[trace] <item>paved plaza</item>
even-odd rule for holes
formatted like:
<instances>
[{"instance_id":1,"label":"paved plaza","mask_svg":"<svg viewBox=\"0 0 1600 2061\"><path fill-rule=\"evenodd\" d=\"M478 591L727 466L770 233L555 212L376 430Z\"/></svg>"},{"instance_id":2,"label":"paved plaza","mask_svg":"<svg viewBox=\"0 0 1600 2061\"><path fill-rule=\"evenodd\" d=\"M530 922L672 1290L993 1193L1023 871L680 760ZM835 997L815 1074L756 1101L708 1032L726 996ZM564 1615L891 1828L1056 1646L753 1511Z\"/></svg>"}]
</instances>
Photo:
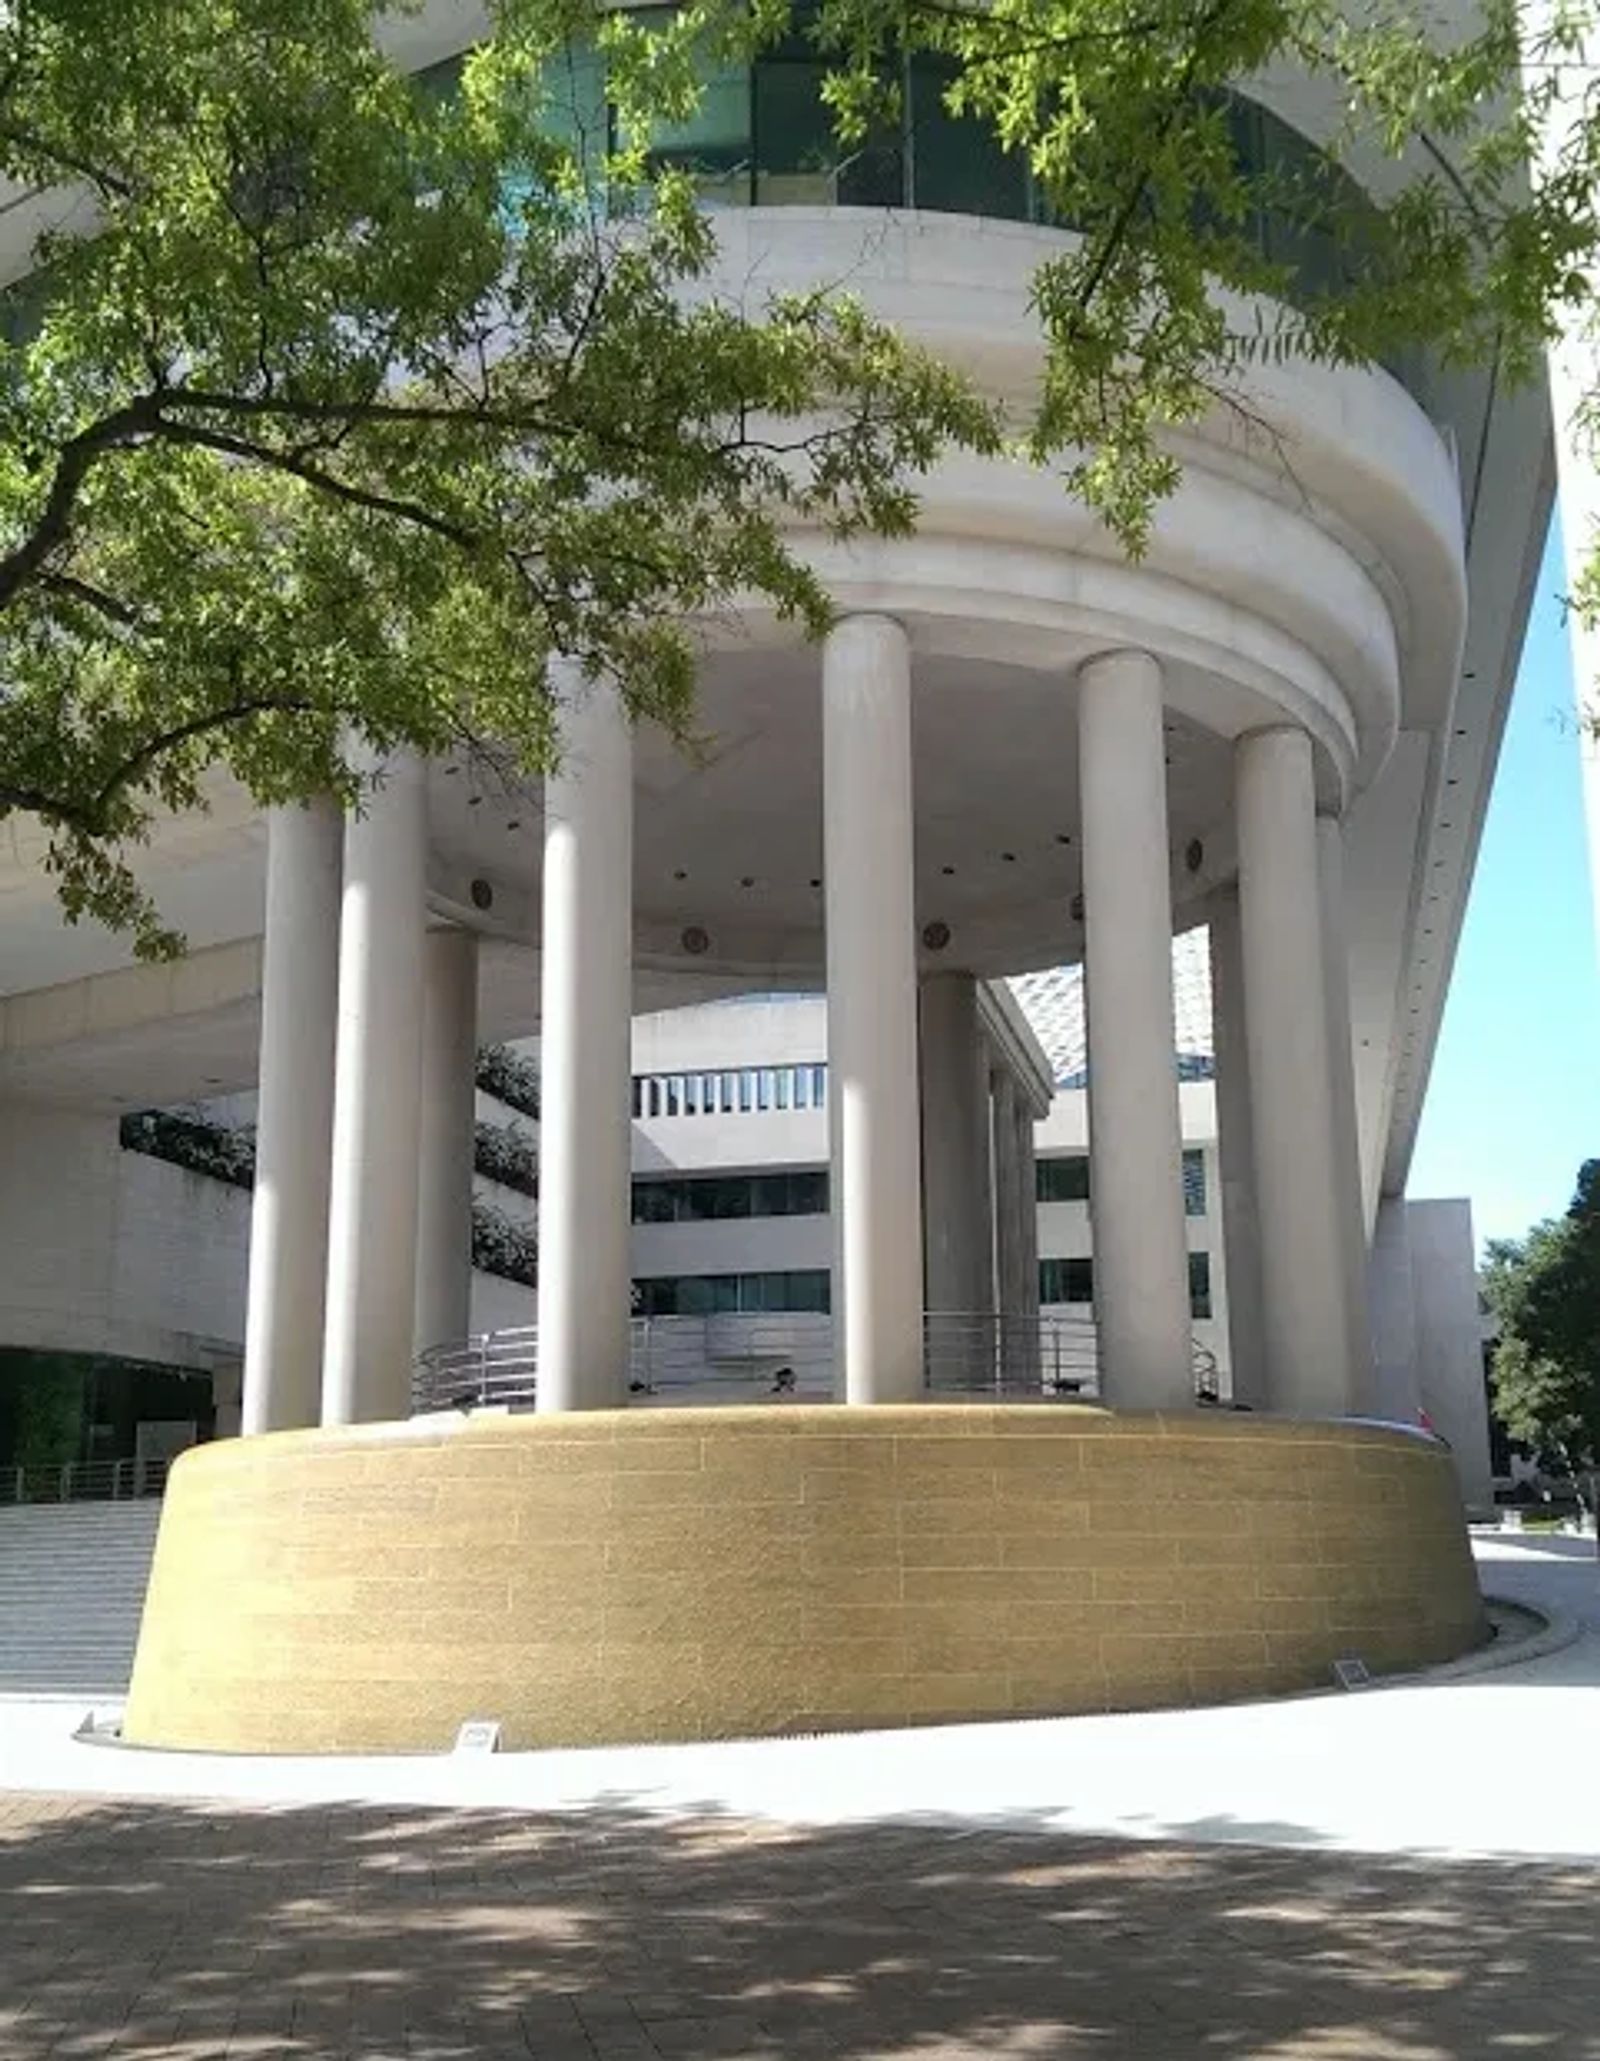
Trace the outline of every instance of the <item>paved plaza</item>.
<instances>
[{"instance_id":1,"label":"paved plaza","mask_svg":"<svg viewBox=\"0 0 1600 2061\"><path fill-rule=\"evenodd\" d=\"M1600 2060L1600 1809L1592 1765L1600 1724L1600 1581L1590 1541L1479 1543L1486 1587L1564 1614L1576 1635L1558 1651L1465 1679L1214 1711L608 1754L276 1762L139 1754L74 1742L69 1705L0 1707L0 2061L211 2061L247 2055L349 2061L841 2056L920 2061L980 2056L1341 2061ZM1097 1820L1139 1839L1084 1836Z\"/></svg>"},{"instance_id":2,"label":"paved plaza","mask_svg":"<svg viewBox=\"0 0 1600 2061\"><path fill-rule=\"evenodd\" d=\"M572 1815L130 1805L17 1797L0 1805L0 2054L182 2061L258 2056L571 2061L838 2056L950 2061L959 2056L1261 2057L1261 2061L1443 2061L1443 2057L1600 2056L1600 1875L1579 1867L1409 1862L1198 1845L1119 1845L1020 1831L897 1824L802 1829L705 1818L667 1821L621 1810Z\"/></svg>"}]
</instances>

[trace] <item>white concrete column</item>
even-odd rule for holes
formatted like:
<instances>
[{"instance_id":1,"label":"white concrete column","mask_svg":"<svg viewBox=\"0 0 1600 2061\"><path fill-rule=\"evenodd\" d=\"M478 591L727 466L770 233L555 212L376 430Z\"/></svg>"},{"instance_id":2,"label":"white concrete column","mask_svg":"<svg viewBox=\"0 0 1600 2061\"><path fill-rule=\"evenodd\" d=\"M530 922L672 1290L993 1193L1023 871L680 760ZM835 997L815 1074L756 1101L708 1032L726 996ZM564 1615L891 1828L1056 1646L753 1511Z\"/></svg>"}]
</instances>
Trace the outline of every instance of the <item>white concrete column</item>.
<instances>
[{"instance_id":1,"label":"white concrete column","mask_svg":"<svg viewBox=\"0 0 1600 2061\"><path fill-rule=\"evenodd\" d=\"M1012 1326L1010 1361L1014 1379L1027 1391L1037 1387L1040 1375L1038 1212L1034 1114L1024 1094L1019 1090L1015 1098L1016 1145L1015 1150L1016 1286L1015 1310L1018 1321Z\"/></svg>"},{"instance_id":2,"label":"white concrete column","mask_svg":"<svg viewBox=\"0 0 1600 2061\"><path fill-rule=\"evenodd\" d=\"M430 931L425 939L418 1242L414 1340L415 1351L464 1342L471 1329L471 1216L475 1155L478 938L472 932L452 927Z\"/></svg>"},{"instance_id":3,"label":"white concrete column","mask_svg":"<svg viewBox=\"0 0 1600 2061\"><path fill-rule=\"evenodd\" d=\"M1317 822L1319 879L1330 1063L1334 1166L1339 1208L1343 1272L1351 1356L1347 1406L1356 1413L1372 1409L1375 1399L1368 1282L1367 1239L1356 1101L1344 876L1344 838L1341 824L1332 816L1319 815Z\"/></svg>"},{"instance_id":4,"label":"white concrete column","mask_svg":"<svg viewBox=\"0 0 1600 2061\"><path fill-rule=\"evenodd\" d=\"M921 1204L913 856L910 653L904 628L888 617L847 617L827 636L823 653L824 813L829 1038L831 1185L835 1243L833 1298L837 1388L851 1404L915 1400L923 1391Z\"/></svg>"},{"instance_id":5,"label":"white concrete column","mask_svg":"<svg viewBox=\"0 0 1600 2061\"><path fill-rule=\"evenodd\" d=\"M1220 1192L1231 1389L1234 1400L1264 1409L1267 1399L1262 1327L1259 1227L1255 1183L1239 905L1237 889L1230 886L1214 895L1208 909Z\"/></svg>"},{"instance_id":6,"label":"white concrete column","mask_svg":"<svg viewBox=\"0 0 1600 2061\"><path fill-rule=\"evenodd\" d=\"M1311 743L1299 729L1275 728L1246 734L1236 748L1240 913L1261 1257L1263 1329L1270 1406L1293 1414L1330 1416L1348 1412L1354 1345L1351 1335L1340 1190L1335 1167L1333 1096Z\"/></svg>"},{"instance_id":7,"label":"white concrete column","mask_svg":"<svg viewBox=\"0 0 1600 2061\"><path fill-rule=\"evenodd\" d=\"M337 1050L321 1421L329 1425L404 1418L409 1414L418 1212L419 1102L428 821L425 766L408 752L377 761L367 754L360 761L378 777L346 829L340 944Z\"/></svg>"},{"instance_id":8,"label":"white concrete column","mask_svg":"<svg viewBox=\"0 0 1600 2061\"><path fill-rule=\"evenodd\" d=\"M929 1312L983 1313L994 1307L988 1123L988 1067L979 1016L977 980L968 973L952 973L924 978L920 1001L921 1130L924 1213L924 1303Z\"/></svg>"},{"instance_id":9,"label":"white concrete column","mask_svg":"<svg viewBox=\"0 0 1600 2061\"><path fill-rule=\"evenodd\" d=\"M255 1178L252 1202L241 1429L247 1433L314 1426L319 1418L334 1086L343 820L338 802L326 797L269 811Z\"/></svg>"},{"instance_id":10,"label":"white concrete column","mask_svg":"<svg viewBox=\"0 0 1600 2061\"><path fill-rule=\"evenodd\" d=\"M1025 1316L1036 1320L1039 1312L1038 1204L1034 1113L1020 1090L1016 1098L1017 1135L1016 1164L1018 1243L1018 1309Z\"/></svg>"},{"instance_id":11,"label":"white concrete column","mask_svg":"<svg viewBox=\"0 0 1600 2061\"><path fill-rule=\"evenodd\" d=\"M555 675L562 706L562 763L546 780L543 888L537 1407L544 1412L621 1406L626 1400L629 1357L633 799L633 754L630 724L616 689L562 664Z\"/></svg>"},{"instance_id":12,"label":"white concrete column","mask_svg":"<svg viewBox=\"0 0 1600 2061\"><path fill-rule=\"evenodd\" d=\"M1172 922L1160 667L1148 654L1124 650L1089 661L1079 673L1079 759L1082 831L1091 1213L1101 1389L1106 1401L1125 1408L1187 1408L1194 1399L1171 960Z\"/></svg>"},{"instance_id":13,"label":"white concrete column","mask_svg":"<svg viewBox=\"0 0 1600 2061\"><path fill-rule=\"evenodd\" d=\"M1022 1255L1023 1229L1019 1207L1021 1177L1019 1164L1021 1136L1018 1118L1019 1097L1013 1075L1002 1066L991 1074L990 1093L993 1139L996 1308L1003 1317L1012 1318L1021 1312L1024 1288Z\"/></svg>"}]
</instances>

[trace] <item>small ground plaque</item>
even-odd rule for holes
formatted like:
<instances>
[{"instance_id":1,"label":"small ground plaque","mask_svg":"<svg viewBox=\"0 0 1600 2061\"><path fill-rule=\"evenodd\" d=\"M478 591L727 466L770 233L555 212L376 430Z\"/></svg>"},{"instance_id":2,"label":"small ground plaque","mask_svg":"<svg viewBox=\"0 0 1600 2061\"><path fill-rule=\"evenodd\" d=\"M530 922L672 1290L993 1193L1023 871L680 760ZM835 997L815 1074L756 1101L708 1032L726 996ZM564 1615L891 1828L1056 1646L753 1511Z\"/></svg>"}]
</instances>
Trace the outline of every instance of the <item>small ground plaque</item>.
<instances>
[{"instance_id":1,"label":"small ground plaque","mask_svg":"<svg viewBox=\"0 0 1600 2061\"><path fill-rule=\"evenodd\" d=\"M1357 1690L1370 1686L1372 1679L1366 1663L1358 1656L1347 1656L1335 1660L1333 1670L1338 1685L1345 1690Z\"/></svg>"},{"instance_id":2,"label":"small ground plaque","mask_svg":"<svg viewBox=\"0 0 1600 2061\"><path fill-rule=\"evenodd\" d=\"M483 1719L465 1721L458 1730L454 1751L459 1754L493 1754L499 1750L501 1733L500 1721Z\"/></svg>"}]
</instances>

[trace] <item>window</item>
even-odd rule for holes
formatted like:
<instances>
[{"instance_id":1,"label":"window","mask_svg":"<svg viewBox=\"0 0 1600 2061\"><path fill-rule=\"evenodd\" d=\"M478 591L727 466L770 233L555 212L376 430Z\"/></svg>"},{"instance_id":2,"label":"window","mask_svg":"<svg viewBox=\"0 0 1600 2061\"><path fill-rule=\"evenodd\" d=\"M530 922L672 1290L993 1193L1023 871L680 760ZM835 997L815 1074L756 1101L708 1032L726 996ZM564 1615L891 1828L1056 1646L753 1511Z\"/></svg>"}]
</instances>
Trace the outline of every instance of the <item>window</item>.
<instances>
[{"instance_id":1,"label":"window","mask_svg":"<svg viewBox=\"0 0 1600 2061\"><path fill-rule=\"evenodd\" d=\"M920 51L911 57L908 99L910 119L906 150L910 204L925 210L968 212L1025 220L1033 213L1030 176L1024 158L1004 152L988 120L951 114L943 98L957 71L951 60Z\"/></svg>"},{"instance_id":2,"label":"window","mask_svg":"<svg viewBox=\"0 0 1600 2061\"><path fill-rule=\"evenodd\" d=\"M1036 1163L1036 1191L1039 1202L1084 1202L1089 1198L1089 1158L1082 1153L1041 1159Z\"/></svg>"},{"instance_id":3,"label":"window","mask_svg":"<svg viewBox=\"0 0 1600 2061\"><path fill-rule=\"evenodd\" d=\"M1192 1251L1188 1256L1189 1288L1191 1315L1194 1320L1209 1320L1212 1315L1212 1303L1209 1253Z\"/></svg>"},{"instance_id":4,"label":"window","mask_svg":"<svg viewBox=\"0 0 1600 2061\"><path fill-rule=\"evenodd\" d=\"M1061 221L1039 189L1025 157L1003 150L988 119L953 114L944 99L955 72L950 59L928 52L882 54L886 82L898 88L898 112L877 118L859 143L842 144L822 94L832 61L810 38L816 0L798 0L789 34L753 59L710 68L699 104L683 122L658 124L651 142L651 162L684 170L707 205L908 207L1041 222ZM1383 216L1337 159L1265 107L1230 89L1205 91L1202 102L1222 115L1221 149L1250 187L1247 210L1235 221L1221 219L1215 204L1192 207L1195 235L1240 243L1283 272L1285 299L1302 304L1318 301L1383 260ZM550 56L537 83L545 132L592 173L613 134L605 89L605 54L590 44L574 44ZM1424 357L1409 352L1390 356L1387 368L1426 403L1432 375ZM419 91L439 97L459 91L460 56L418 75ZM520 182L512 180L506 200L517 202Z\"/></svg>"},{"instance_id":5,"label":"window","mask_svg":"<svg viewBox=\"0 0 1600 2061\"><path fill-rule=\"evenodd\" d=\"M632 1220L636 1223L696 1222L803 1215L826 1215L828 1208L828 1172L822 1167L769 1174L638 1179L632 1189Z\"/></svg>"},{"instance_id":6,"label":"window","mask_svg":"<svg viewBox=\"0 0 1600 2061\"><path fill-rule=\"evenodd\" d=\"M1036 1194L1040 1203L1087 1202L1090 1197L1090 1161L1086 1154L1070 1154L1037 1160L1036 1169ZM1205 1153L1199 1148L1189 1148L1183 1152L1182 1173L1185 1213L1189 1216L1204 1216L1207 1208L1207 1175Z\"/></svg>"},{"instance_id":7,"label":"window","mask_svg":"<svg viewBox=\"0 0 1600 2061\"><path fill-rule=\"evenodd\" d=\"M651 154L652 164L677 167L690 175L702 200L709 204L749 205L751 164L750 79L748 66L736 65L717 70L706 80L699 105L685 122L660 125L656 130Z\"/></svg>"},{"instance_id":8,"label":"window","mask_svg":"<svg viewBox=\"0 0 1600 2061\"><path fill-rule=\"evenodd\" d=\"M675 1184L662 1181L634 1182L632 1192L632 1220L637 1223L668 1222L676 1220Z\"/></svg>"},{"instance_id":9,"label":"window","mask_svg":"<svg viewBox=\"0 0 1600 2061\"><path fill-rule=\"evenodd\" d=\"M634 1283L637 1312L647 1317L827 1313L830 1308L830 1278L826 1269L783 1272L643 1278Z\"/></svg>"},{"instance_id":10,"label":"window","mask_svg":"<svg viewBox=\"0 0 1600 2061\"><path fill-rule=\"evenodd\" d=\"M1093 1263L1091 1258L1053 1258L1040 1261L1040 1300L1042 1305L1091 1304L1093 1300Z\"/></svg>"}]
</instances>

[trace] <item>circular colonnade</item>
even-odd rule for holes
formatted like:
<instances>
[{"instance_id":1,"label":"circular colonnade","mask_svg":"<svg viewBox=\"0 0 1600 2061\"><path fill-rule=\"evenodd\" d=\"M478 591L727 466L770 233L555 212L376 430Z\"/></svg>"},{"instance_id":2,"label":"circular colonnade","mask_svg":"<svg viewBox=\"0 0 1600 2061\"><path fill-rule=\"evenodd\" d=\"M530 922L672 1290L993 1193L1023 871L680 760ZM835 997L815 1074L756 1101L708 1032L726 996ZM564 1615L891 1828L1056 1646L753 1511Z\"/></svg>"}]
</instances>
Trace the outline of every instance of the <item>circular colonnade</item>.
<instances>
[{"instance_id":1,"label":"circular colonnade","mask_svg":"<svg viewBox=\"0 0 1600 2061\"><path fill-rule=\"evenodd\" d=\"M520 1746L1093 1709L1307 1686L1351 1649L1384 1666L1446 1658L1479 1636L1481 1616L1447 1453L1414 1433L1338 1420L1368 1403L1360 1190L1340 902L1341 812L1380 768L1401 719L1449 694L1464 605L1459 508L1447 452L1417 405L1386 375L1280 366L1251 382L1248 415L1205 424L1137 567L1046 479L1003 464L953 463L930 479L915 538L851 549L798 537L837 600L839 621L810 665L757 614L706 630L704 714L716 748L694 774L632 734L611 691L569 679L565 761L543 788L538 855L500 901L537 909L542 1076L538 1419L404 1424L414 1346L466 1334L476 897L436 887L494 873L437 769L390 761L364 815L279 811L272 824L245 1416L251 1437L187 1457L173 1473L126 1724L133 1742L243 1750L439 1749L466 1717L496 1717ZM842 1406L627 1417L630 1012L634 968L692 962L708 976L828 988L838 1392ZM921 1406L925 1251L918 1083L918 989L1083 957L1103 1410ZM1021 224L803 207L727 214L722 277L780 287L846 273L877 309L1012 396L1037 374L1027 284L1053 233ZM1270 1419L1193 1413L1170 960L1174 926L1212 924L1223 1101L1258 1240L1229 1253L1231 1292L1258 1304ZM768 893L736 848L753 834L785 860Z\"/></svg>"}]
</instances>

